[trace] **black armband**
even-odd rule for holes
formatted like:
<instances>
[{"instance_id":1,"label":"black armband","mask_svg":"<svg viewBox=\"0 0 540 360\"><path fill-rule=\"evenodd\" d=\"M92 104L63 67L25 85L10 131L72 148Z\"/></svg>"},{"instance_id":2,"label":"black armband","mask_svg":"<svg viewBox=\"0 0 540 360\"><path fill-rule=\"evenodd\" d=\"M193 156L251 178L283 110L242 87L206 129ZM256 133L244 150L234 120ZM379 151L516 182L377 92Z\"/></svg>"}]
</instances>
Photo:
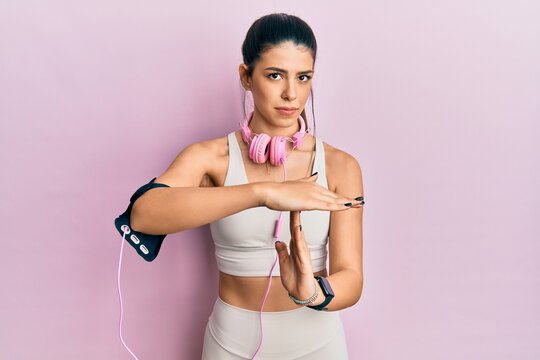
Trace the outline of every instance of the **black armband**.
<instances>
[{"instance_id":1,"label":"black armband","mask_svg":"<svg viewBox=\"0 0 540 360\"><path fill-rule=\"evenodd\" d=\"M131 210L135 201L148 190L157 187L171 187L168 185L154 182L157 177L154 177L150 182L142 186L131 196L129 205L125 212L117 217L114 222L116 228L125 240L136 249L137 253L147 261L149 262L155 259L158 254L163 241L167 234L159 235L151 235L136 231L131 228L130 221Z\"/></svg>"}]
</instances>

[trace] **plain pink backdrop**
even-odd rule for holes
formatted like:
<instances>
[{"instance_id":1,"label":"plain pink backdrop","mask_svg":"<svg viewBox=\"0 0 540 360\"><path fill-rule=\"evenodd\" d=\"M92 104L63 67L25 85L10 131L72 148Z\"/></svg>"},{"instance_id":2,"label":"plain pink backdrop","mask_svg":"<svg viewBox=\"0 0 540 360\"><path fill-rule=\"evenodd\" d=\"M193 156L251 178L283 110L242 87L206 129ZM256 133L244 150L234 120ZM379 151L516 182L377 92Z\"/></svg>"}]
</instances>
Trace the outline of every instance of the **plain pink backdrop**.
<instances>
[{"instance_id":1,"label":"plain pink backdrop","mask_svg":"<svg viewBox=\"0 0 540 360\"><path fill-rule=\"evenodd\" d=\"M299 15L312 26L320 46L314 79L316 136L356 157L362 167L366 201L364 212L364 288L360 303L342 311L351 359L375 360L412 359L540 359L540 274L538 226L540 215L540 21L540 4L536 1L397 1L355 2L271 1L134 2L117 0L86 2L62 1L0 1L0 220L2 224L2 290L0 298L0 359L131 359L118 337L119 303L116 280L121 240L112 222L125 209L130 195L141 185L164 171L180 150L191 143L227 135L242 118L238 66L242 61L240 46L249 27L258 17L275 11ZM217 293L217 269L208 225L168 236L156 261L147 264L129 247L125 247L122 271L125 340L140 359L200 359L204 329ZM313 127L311 106L308 102L309 124Z\"/></svg>"}]
</instances>

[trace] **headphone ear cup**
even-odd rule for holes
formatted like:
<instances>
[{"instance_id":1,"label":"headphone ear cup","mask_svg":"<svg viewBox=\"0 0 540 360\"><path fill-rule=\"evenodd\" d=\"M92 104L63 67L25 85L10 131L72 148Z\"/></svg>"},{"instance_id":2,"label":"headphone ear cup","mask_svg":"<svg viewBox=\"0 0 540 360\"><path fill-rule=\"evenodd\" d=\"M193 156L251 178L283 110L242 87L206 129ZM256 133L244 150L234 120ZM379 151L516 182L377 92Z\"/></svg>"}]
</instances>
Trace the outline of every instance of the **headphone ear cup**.
<instances>
[{"instance_id":1,"label":"headphone ear cup","mask_svg":"<svg viewBox=\"0 0 540 360\"><path fill-rule=\"evenodd\" d=\"M285 159L286 147L286 141L287 141L284 137L280 136L275 136L271 138L270 147L270 163L275 166L280 166Z\"/></svg>"},{"instance_id":2,"label":"headphone ear cup","mask_svg":"<svg viewBox=\"0 0 540 360\"><path fill-rule=\"evenodd\" d=\"M269 154L268 148L271 141L271 137L264 133L262 133L255 136L251 142L249 155L251 159L256 163L260 164L264 163L268 160Z\"/></svg>"}]
</instances>

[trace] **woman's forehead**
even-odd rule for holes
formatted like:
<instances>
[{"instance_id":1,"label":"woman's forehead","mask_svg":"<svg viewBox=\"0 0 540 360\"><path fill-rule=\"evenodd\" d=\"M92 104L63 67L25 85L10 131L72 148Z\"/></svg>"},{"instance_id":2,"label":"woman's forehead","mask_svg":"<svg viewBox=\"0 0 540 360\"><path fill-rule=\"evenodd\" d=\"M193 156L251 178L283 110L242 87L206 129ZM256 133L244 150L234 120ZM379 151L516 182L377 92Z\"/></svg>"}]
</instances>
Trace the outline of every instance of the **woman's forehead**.
<instances>
[{"instance_id":1,"label":"woman's forehead","mask_svg":"<svg viewBox=\"0 0 540 360\"><path fill-rule=\"evenodd\" d=\"M268 67L278 68L293 73L304 72L312 69L313 59L311 52L307 48L295 46L284 46L274 47L269 49L263 53L258 64L259 68L265 69Z\"/></svg>"}]
</instances>

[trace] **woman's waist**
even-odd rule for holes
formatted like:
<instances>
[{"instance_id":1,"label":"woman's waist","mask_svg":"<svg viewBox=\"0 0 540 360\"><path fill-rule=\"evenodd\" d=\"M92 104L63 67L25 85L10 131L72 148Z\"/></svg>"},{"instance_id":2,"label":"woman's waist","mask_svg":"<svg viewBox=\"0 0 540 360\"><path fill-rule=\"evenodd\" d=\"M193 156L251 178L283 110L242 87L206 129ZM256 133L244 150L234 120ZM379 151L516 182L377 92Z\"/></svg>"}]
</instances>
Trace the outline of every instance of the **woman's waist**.
<instances>
[{"instance_id":1,"label":"woman's waist","mask_svg":"<svg viewBox=\"0 0 540 360\"><path fill-rule=\"evenodd\" d=\"M268 276L238 276L225 273L220 270L219 283L219 296L224 302L240 308L256 311L260 311L262 303L266 294L270 280ZM263 312L283 311L296 309L303 306L294 303L288 296L288 292L284 287L279 276L273 276L271 285L263 308ZM326 268L322 270L314 273L314 275L328 277Z\"/></svg>"}]
</instances>

